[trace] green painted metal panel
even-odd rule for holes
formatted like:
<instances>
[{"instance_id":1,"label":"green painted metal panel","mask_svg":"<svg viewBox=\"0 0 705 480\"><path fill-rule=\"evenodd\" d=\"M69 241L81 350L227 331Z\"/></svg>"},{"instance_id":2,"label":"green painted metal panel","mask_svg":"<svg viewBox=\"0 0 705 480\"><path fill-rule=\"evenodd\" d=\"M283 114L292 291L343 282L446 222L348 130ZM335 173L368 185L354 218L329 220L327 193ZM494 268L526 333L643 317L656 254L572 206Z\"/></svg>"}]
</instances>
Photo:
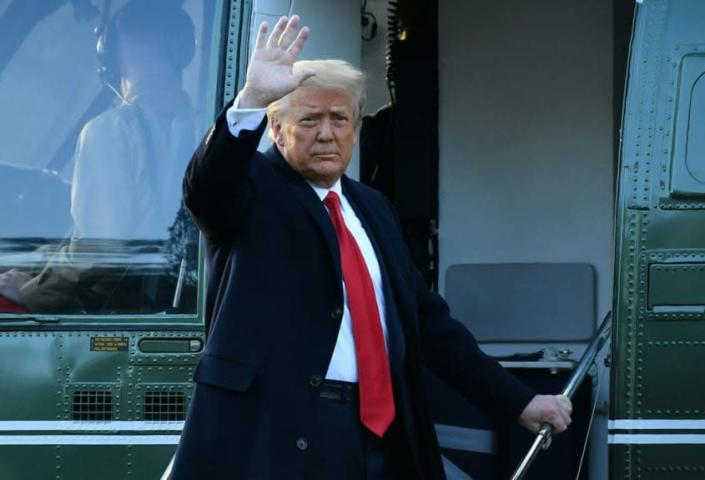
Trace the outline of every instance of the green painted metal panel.
<instances>
[{"instance_id":1,"label":"green painted metal panel","mask_svg":"<svg viewBox=\"0 0 705 480\"><path fill-rule=\"evenodd\" d=\"M705 340L687 340L680 336L680 340L648 340L639 346L638 354L636 382L636 395L643 418L694 419L705 419L705 391L701 376L694 375L696 369L701 368L705 354ZM670 333L671 338L677 338L674 334Z\"/></svg>"},{"instance_id":2,"label":"green painted metal panel","mask_svg":"<svg viewBox=\"0 0 705 480\"><path fill-rule=\"evenodd\" d=\"M617 219L614 322L613 326L610 417L610 479L705 479L702 460L705 452L705 384L702 380L702 364L705 356L705 134L705 3L699 0L645 0L638 4L632 41L622 132Z\"/></svg>"},{"instance_id":3,"label":"green painted metal panel","mask_svg":"<svg viewBox=\"0 0 705 480\"><path fill-rule=\"evenodd\" d=\"M661 307L670 308L677 310L679 306L692 306L694 311L705 312L705 264L651 264L649 272L649 288L648 305L650 310Z\"/></svg>"},{"instance_id":4,"label":"green painted metal panel","mask_svg":"<svg viewBox=\"0 0 705 480\"><path fill-rule=\"evenodd\" d=\"M57 418L61 413L59 405L63 394L61 386L62 377L60 368L57 364L61 349L60 338L55 335L49 334L22 332L0 333L0 344L2 348L0 355L0 378L8 388L3 388L2 399L0 403L0 420L19 420L37 417L38 413L46 418Z\"/></svg>"},{"instance_id":5,"label":"green painted metal panel","mask_svg":"<svg viewBox=\"0 0 705 480\"><path fill-rule=\"evenodd\" d=\"M128 451L128 466L130 475L124 478L145 479L159 479L167 465L156 465L153 458L168 458L173 454L174 446L150 446L137 449L133 448Z\"/></svg>"},{"instance_id":6,"label":"green painted metal panel","mask_svg":"<svg viewBox=\"0 0 705 480\"><path fill-rule=\"evenodd\" d=\"M118 331L25 332L0 332L0 342L2 346L1 379L12 387L5 389L0 407L0 478L16 479L25 478L99 478L103 479L156 478L166 466L174 450L179 432L178 422L183 421L193 390L191 380L199 355L195 353L180 354L144 353L137 347L142 340L163 342L165 338L190 344L193 338L201 335L200 330L171 332L130 332ZM94 351L96 338L126 338L129 347L122 351ZM140 444L146 437L169 444ZM79 446L70 444L88 437L92 438Z\"/></svg>"},{"instance_id":7,"label":"green painted metal panel","mask_svg":"<svg viewBox=\"0 0 705 480\"><path fill-rule=\"evenodd\" d=\"M696 197L705 198L705 53L686 54L681 61L678 83L678 106L676 116L676 125L674 139L674 151L671 178L671 192L673 196Z\"/></svg>"},{"instance_id":8,"label":"green painted metal panel","mask_svg":"<svg viewBox=\"0 0 705 480\"><path fill-rule=\"evenodd\" d=\"M61 478L59 465L57 465L61 452L61 448L53 445L39 446L34 445L30 446L10 446L4 445L0 447L0 478L11 480L20 479L53 479L57 477Z\"/></svg>"},{"instance_id":9,"label":"green painted metal panel","mask_svg":"<svg viewBox=\"0 0 705 480\"><path fill-rule=\"evenodd\" d=\"M621 472L620 476L614 476L610 478L638 479L643 480L702 480L705 476L705 448L701 445L638 445L634 446L612 445L612 465L611 470Z\"/></svg>"},{"instance_id":10,"label":"green painted metal panel","mask_svg":"<svg viewBox=\"0 0 705 480\"><path fill-rule=\"evenodd\" d=\"M63 478L81 480L87 480L97 478L129 478L133 474L131 462L131 451L136 447L124 446L82 446L62 446L57 449L57 471ZM144 471L152 473L151 478L158 478L160 474L158 466L153 462L143 466ZM168 457L161 456L162 460Z\"/></svg>"},{"instance_id":11,"label":"green painted metal panel","mask_svg":"<svg viewBox=\"0 0 705 480\"><path fill-rule=\"evenodd\" d=\"M144 339L140 341L139 346L140 351L144 353L187 353L191 352L192 339ZM200 344L200 340L196 340L197 344ZM200 351L199 347L194 351Z\"/></svg>"}]
</instances>

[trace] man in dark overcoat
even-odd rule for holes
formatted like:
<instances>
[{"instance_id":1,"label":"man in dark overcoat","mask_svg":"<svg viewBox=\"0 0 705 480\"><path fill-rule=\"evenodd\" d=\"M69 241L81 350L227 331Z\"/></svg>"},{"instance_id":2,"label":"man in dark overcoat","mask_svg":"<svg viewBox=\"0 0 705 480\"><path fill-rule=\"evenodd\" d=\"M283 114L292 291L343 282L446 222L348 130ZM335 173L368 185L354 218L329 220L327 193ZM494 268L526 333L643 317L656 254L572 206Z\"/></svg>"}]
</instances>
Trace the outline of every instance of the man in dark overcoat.
<instances>
[{"instance_id":1,"label":"man in dark overcoat","mask_svg":"<svg viewBox=\"0 0 705 480\"><path fill-rule=\"evenodd\" d=\"M431 479L445 479L437 441L422 382L423 367L427 367L464 396L504 420L516 420L534 432L547 421L560 433L570 424L571 402L563 396L536 395L481 351L470 332L450 316L447 304L426 286L409 258L394 209L383 195L345 176L357 137L364 96L364 75L345 61L296 61L310 31L295 17L280 19L267 39L267 24L260 26L245 86L236 99L220 116L194 155L184 179L184 199L205 237L208 263L207 346L195 374L196 387L173 468L173 479ZM256 150L268 123L274 145L263 154Z\"/></svg>"}]
</instances>

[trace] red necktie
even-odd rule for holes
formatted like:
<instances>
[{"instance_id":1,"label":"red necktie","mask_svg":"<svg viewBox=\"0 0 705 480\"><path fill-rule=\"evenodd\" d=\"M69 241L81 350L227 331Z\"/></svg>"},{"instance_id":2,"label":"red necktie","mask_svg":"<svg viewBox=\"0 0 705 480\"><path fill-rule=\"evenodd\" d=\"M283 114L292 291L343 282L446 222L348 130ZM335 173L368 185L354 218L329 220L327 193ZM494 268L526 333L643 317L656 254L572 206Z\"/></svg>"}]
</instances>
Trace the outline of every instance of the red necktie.
<instances>
[{"instance_id":1,"label":"red necktie","mask_svg":"<svg viewBox=\"0 0 705 480\"><path fill-rule=\"evenodd\" d=\"M348 306L351 314L359 380L360 416L362 424L381 438L395 417L395 409L389 364L373 284L362 254L353 236L346 226L340 208L340 200L337 193L330 191L323 202L328 209L337 236L340 252L343 278L347 294Z\"/></svg>"}]
</instances>

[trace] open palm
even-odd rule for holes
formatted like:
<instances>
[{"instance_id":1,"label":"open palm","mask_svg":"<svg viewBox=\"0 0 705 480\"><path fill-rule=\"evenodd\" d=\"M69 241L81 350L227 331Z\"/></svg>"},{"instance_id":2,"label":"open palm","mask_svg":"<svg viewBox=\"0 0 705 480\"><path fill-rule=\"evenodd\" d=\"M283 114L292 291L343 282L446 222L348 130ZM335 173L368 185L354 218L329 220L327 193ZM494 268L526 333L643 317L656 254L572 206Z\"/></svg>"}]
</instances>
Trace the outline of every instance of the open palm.
<instances>
[{"instance_id":1,"label":"open palm","mask_svg":"<svg viewBox=\"0 0 705 480\"><path fill-rule=\"evenodd\" d=\"M268 39L266 39L268 26L265 21L259 27L254 51L248 69L246 83L240 97L240 108L262 108L283 97L297 88L302 81L311 76L313 72L305 71L293 72L293 66L309 34L308 26L298 31L299 17L295 15L289 19L282 17L277 23Z\"/></svg>"}]
</instances>

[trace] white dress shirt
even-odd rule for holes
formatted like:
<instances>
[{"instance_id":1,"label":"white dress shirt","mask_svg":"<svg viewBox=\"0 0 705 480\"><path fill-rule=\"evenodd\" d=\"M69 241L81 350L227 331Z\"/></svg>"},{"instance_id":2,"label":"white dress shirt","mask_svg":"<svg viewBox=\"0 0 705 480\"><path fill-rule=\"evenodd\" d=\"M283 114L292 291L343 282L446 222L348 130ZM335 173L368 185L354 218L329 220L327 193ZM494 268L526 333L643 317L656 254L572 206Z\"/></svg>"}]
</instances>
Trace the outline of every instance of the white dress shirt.
<instances>
[{"instance_id":1,"label":"white dress shirt","mask_svg":"<svg viewBox=\"0 0 705 480\"><path fill-rule=\"evenodd\" d=\"M353 236L363 256L373 284L382 329L386 346L388 336L386 323L385 304L385 299L382 288L382 277L379 263L370 240L348 200L343 194L340 179L329 189L321 188L309 183L322 202L330 190L337 193L341 201L341 210L346 226ZM346 289L343 281L344 305L343 316L336 343L326 376L327 379L354 382L358 382L358 374L353 331ZM255 130L266 114L266 109L237 109L237 99L225 114L229 130L233 136L237 137L242 130Z\"/></svg>"}]
</instances>

